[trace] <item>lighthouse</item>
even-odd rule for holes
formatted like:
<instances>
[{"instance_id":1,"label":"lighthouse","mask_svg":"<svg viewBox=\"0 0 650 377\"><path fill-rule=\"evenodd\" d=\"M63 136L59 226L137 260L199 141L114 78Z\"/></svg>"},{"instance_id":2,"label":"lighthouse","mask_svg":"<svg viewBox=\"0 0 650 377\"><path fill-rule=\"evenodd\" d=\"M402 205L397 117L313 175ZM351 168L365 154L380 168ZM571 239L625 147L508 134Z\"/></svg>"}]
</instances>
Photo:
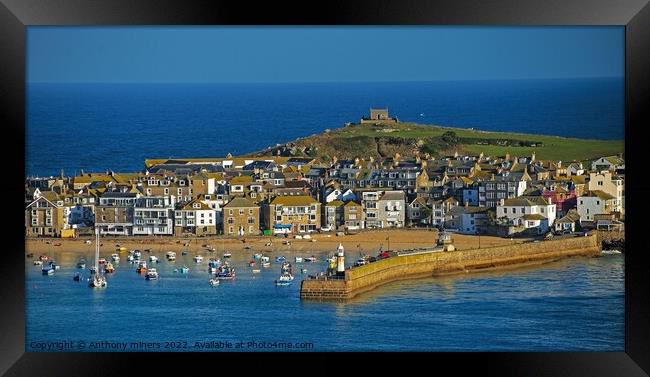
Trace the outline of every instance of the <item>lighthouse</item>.
<instances>
[{"instance_id":1,"label":"lighthouse","mask_svg":"<svg viewBox=\"0 0 650 377\"><path fill-rule=\"evenodd\" d=\"M337 255L336 253L337 261L337 275L344 275L345 271L344 258L344 248L341 243L340 243L337 249Z\"/></svg>"}]
</instances>

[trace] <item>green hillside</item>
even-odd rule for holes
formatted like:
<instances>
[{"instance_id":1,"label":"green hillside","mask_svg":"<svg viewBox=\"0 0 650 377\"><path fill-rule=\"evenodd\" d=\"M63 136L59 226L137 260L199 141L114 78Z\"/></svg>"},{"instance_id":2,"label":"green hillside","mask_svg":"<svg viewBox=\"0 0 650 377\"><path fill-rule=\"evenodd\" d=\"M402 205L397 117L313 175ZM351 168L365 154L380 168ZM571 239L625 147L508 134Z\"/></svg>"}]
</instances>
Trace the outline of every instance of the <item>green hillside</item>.
<instances>
[{"instance_id":1,"label":"green hillside","mask_svg":"<svg viewBox=\"0 0 650 377\"><path fill-rule=\"evenodd\" d=\"M489 132L469 129L451 128L410 123L397 124L353 124L319 134L300 139L256 153L255 155L284 155L317 157L326 161L335 156L339 158L371 157L378 158L392 156L396 153L409 157L430 155L436 157L452 154L456 151L460 153L478 154L482 152L486 155L495 156L502 156L508 153L512 156L528 156L535 151L537 159L547 159L567 161L584 161L607 155L612 155L624 152L624 144L622 140L617 141L565 138L555 136L515 133Z\"/></svg>"}]
</instances>

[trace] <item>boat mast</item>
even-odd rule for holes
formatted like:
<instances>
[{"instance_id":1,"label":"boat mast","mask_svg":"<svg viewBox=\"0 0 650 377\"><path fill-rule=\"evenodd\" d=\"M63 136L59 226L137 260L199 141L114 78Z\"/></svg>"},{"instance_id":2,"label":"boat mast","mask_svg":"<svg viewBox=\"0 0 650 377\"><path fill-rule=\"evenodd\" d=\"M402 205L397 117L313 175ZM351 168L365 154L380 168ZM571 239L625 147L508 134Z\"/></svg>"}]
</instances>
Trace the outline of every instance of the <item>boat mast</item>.
<instances>
[{"instance_id":1,"label":"boat mast","mask_svg":"<svg viewBox=\"0 0 650 377\"><path fill-rule=\"evenodd\" d=\"M95 263L95 274L98 274L99 272L98 264L99 252L99 228L97 227L95 228L96 238L96 244Z\"/></svg>"}]
</instances>

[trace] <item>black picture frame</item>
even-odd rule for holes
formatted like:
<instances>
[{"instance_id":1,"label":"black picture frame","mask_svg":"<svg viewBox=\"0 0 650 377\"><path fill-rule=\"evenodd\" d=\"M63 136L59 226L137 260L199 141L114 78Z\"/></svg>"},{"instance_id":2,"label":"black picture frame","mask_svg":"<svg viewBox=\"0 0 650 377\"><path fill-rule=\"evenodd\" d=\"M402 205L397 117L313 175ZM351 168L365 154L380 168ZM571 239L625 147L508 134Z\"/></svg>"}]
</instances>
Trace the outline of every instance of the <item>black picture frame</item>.
<instances>
[{"instance_id":1,"label":"black picture frame","mask_svg":"<svg viewBox=\"0 0 650 377\"><path fill-rule=\"evenodd\" d=\"M496 353L426 354L422 359L401 361L408 364L418 363L426 368L445 370L441 365L446 364L454 370L505 376L512 375L641 376L650 371L650 312L645 304L649 297L647 252L643 249L643 217L649 206L643 196L650 193L650 185L644 181L644 126L647 122L649 67L650 4L642 0L613 1L557 0L540 2L531 0L503 1L458 0L445 2L375 1L261 2L257 4L218 1L124 0L105 1L89 0L2 0L0 7L0 118L4 133L5 179L2 189L8 214L3 229L6 239L0 270L0 305L3 319L0 323L0 372L15 376L38 375L110 375L120 373L146 373L152 366L164 369L169 365L167 353L149 354L143 368L131 369L128 362L142 357L135 354L53 353L25 353L25 292L24 259L24 228L19 219L25 211L20 200L11 200L24 195L25 113L26 27L34 25L303 25L563 25L625 25L625 143L626 163L631 173L626 175L627 207L626 239L633 245L625 255L625 352L531 353ZM194 358L204 356L204 362L217 362L213 354L183 356ZM381 355L364 359L374 363L387 359ZM319 355L314 361L322 365L329 363ZM389 362L386 370L399 366ZM255 369L254 362L245 367ZM186 364L175 359L174 364Z\"/></svg>"}]
</instances>

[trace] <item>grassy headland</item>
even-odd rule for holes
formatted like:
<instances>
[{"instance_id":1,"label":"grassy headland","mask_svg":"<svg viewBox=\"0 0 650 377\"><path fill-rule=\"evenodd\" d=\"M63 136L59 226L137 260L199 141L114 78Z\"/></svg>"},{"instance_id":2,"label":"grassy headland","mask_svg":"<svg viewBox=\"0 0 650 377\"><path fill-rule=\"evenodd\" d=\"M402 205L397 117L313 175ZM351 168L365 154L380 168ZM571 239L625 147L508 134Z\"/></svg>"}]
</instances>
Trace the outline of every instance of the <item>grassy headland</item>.
<instances>
[{"instance_id":1,"label":"grassy headland","mask_svg":"<svg viewBox=\"0 0 650 377\"><path fill-rule=\"evenodd\" d=\"M371 156L377 158L392 156L397 153L404 157L423 156L427 153L434 158L452 154L456 151L460 154L466 153L475 154L483 153L492 156L502 156L508 153L512 156L530 156L534 151L537 158L567 161L586 161L602 156L624 152L624 140L608 140L565 138L556 136L482 131L469 129L443 127L410 123L396 124L353 124L296 140L252 154L256 156L271 155L278 155L302 157L316 157L328 162L334 155L339 159L367 158Z\"/></svg>"}]
</instances>

